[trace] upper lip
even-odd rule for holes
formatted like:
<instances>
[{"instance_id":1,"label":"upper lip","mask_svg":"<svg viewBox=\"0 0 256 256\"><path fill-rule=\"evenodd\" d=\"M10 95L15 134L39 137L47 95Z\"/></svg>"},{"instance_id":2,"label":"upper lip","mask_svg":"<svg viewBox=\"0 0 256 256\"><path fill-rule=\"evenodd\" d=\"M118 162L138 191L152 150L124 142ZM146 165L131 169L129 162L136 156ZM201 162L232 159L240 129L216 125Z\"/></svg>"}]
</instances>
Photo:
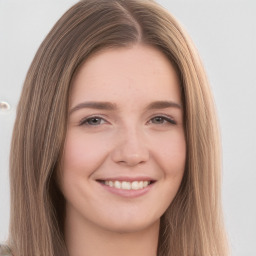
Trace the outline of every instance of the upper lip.
<instances>
[{"instance_id":1,"label":"upper lip","mask_svg":"<svg viewBox=\"0 0 256 256\"><path fill-rule=\"evenodd\" d=\"M96 180L99 181L127 181L131 182L136 181L155 181L157 180L151 177L145 176L132 177L126 176L116 176L114 177L100 178Z\"/></svg>"}]
</instances>

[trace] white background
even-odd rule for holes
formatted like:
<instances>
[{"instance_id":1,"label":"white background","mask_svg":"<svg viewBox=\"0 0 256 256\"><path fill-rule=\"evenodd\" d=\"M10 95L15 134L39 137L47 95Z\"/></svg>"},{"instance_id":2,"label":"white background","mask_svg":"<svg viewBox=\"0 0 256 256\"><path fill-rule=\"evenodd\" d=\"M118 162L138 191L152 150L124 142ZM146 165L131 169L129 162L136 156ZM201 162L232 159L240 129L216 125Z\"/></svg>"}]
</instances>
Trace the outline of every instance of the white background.
<instances>
[{"instance_id":1,"label":"white background","mask_svg":"<svg viewBox=\"0 0 256 256\"><path fill-rule=\"evenodd\" d=\"M158 2L168 9L184 26L194 41L205 65L214 94L221 126L223 150L223 200L225 219L234 256L256 256L256 169L256 66L256 0L159 0ZM64 11L77 1L71 0L0 0L0 99L8 102L12 106L10 111L0 111L0 241L4 241L7 237L8 231L9 209L8 161L11 135L15 115L15 111L27 69L39 45L50 29Z\"/></svg>"}]
</instances>

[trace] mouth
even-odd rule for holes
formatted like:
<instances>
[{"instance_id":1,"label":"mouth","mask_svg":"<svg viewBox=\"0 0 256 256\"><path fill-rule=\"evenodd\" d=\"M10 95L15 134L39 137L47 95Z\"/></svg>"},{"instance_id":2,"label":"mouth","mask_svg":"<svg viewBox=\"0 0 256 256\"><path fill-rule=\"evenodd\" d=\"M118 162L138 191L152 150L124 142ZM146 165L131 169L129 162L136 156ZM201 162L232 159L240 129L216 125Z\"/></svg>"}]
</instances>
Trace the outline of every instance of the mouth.
<instances>
[{"instance_id":1,"label":"mouth","mask_svg":"<svg viewBox=\"0 0 256 256\"><path fill-rule=\"evenodd\" d=\"M123 190L141 190L146 188L156 182L153 180L136 180L132 181L124 180L97 180L97 182L101 183L101 184L109 187L112 188Z\"/></svg>"}]
</instances>

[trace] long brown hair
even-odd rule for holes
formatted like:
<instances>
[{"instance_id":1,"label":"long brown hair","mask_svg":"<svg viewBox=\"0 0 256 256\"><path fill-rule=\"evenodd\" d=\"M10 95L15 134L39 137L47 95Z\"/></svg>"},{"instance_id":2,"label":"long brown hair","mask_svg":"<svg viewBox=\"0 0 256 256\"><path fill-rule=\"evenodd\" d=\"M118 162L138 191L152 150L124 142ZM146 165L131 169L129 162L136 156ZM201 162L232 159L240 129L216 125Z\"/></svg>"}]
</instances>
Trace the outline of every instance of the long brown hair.
<instances>
[{"instance_id":1,"label":"long brown hair","mask_svg":"<svg viewBox=\"0 0 256 256\"><path fill-rule=\"evenodd\" d=\"M55 25L41 45L29 69L24 85L17 111L17 115L13 133L10 162L11 208L9 246L16 256L45 256L68 255L63 236L63 206L65 202L56 184L56 173L62 152L66 131L67 111L71 80L77 70L88 57L101 49L119 47L127 47L134 44L144 44L153 46L163 52L174 66L179 76L183 100L187 151L186 167L181 186L175 198L161 219L158 249L158 256L228 256L226 239L222 219L220 185L220 150L218 130L213 101L205 73L197 53L189 38L174 18L155 2L148 0L82 0L65 13Z\"/></svg>"}]
</instances>

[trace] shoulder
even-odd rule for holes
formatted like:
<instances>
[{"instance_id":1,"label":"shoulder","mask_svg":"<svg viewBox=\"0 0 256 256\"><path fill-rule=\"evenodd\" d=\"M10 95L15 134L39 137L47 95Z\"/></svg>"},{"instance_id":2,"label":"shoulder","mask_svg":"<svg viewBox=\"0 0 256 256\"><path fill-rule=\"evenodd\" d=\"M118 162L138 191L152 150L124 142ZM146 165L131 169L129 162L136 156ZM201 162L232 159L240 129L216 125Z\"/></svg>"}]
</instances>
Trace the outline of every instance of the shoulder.
<instances>
[{"instance_id":1,"label":"shoulder","mask_svg":"<svg viewBox=\"0 0 256 256\"><path fill-rule=\"evenodd\" d=\"M12 256L10 248L8 246L0 244L0 256Z\"/></svg>"}]
</instances>

